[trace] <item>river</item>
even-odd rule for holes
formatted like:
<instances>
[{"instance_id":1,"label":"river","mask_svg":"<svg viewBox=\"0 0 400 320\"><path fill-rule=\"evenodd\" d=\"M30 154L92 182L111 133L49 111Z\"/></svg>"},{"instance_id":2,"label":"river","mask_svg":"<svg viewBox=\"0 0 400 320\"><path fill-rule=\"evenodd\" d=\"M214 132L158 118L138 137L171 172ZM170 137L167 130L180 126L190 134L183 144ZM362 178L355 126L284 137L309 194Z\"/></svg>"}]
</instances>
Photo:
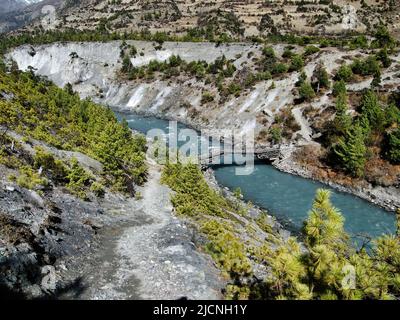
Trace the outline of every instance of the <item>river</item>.
<instances>
[{"instance_id":1,"label":"river","mask_svg":"<svg viewBox=\"0 0 400 320\"><path fill-rule=\"evenodd\" d=\"M323 188L331 190L333 203L342 213L345 218L345 230L353 237L355 242L359 243L364 236L375 238L383 234L395 232L395 215L369 202L350 194L341 192L318 182L281 172L272 166L256 161L253 173L246 175L235 175L236 165L221 165L213 167L216 178L220 184L232 190L240 188L245 199L265 209L274 216L289 230L298 232L307 216L312 204L317 188ZM145 134L150 130L156 128L168 132L170 125L168 121L153 117L142 116L135 114L116 114L119 119L125 118L131 128ZM178 130L187 128L182 124L178 124Z\"/></svg>"}]
</instances>

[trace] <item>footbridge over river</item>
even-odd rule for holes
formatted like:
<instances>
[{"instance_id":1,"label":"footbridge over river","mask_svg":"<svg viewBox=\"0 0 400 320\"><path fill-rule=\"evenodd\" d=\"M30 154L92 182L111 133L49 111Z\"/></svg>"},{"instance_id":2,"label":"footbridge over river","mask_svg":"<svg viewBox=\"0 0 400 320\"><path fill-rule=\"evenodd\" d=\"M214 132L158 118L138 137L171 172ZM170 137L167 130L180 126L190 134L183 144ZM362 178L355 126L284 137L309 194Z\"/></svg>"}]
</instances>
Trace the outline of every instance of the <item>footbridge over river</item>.
<instances>
[{"instance_id":1,"label":"footbridge over river","mask_svg":"<svg viewBox=\"0 0 400 320\"><path fill-rule=\"evenodd\" d=\"M225 157L230 156L234 163L235 158L236 159L244 161L247 157L251 157L255 159L263 160L267 160L274 161L282 158L289 152L291 152L296 147L292 145L277 145L279 146L265 147L257 147L254 149L246 149L241 151L240 148L229 148L226 150L223 148L214 149L210 149L208 154L203 154L199 155L198 159L200 164L205 165L219 164L221 157Z\"/></svg>"}]
</instances>

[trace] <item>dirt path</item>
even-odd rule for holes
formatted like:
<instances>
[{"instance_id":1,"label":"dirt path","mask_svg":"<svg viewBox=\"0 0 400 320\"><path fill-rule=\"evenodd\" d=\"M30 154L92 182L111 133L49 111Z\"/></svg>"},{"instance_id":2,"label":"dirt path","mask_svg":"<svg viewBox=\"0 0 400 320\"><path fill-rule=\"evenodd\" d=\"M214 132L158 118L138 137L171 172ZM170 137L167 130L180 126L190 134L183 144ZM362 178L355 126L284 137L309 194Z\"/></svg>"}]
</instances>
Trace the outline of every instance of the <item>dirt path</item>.
<instances>
[{"instance_id":1,"label":"dirt path","mask_svg":"<svg viewBox=\"0 0 400 320\"><path fill-rule=\"evenodd\" d=\"M220 289L224 286L217 270L208 256L199 252L192 241L193 231L187 228L180 220L173 216L170 200L170 189L160 184L160 168L153 163L150 167L148 183L140 190L143 197L140 201L131 200L119 208L115 213L126 215L126 222L107 231L103 237L102 245L97 254L81 273L86 287L79 299L177 299L185 297L189 299L221 299Z\"/></svg>"}]
</instances>

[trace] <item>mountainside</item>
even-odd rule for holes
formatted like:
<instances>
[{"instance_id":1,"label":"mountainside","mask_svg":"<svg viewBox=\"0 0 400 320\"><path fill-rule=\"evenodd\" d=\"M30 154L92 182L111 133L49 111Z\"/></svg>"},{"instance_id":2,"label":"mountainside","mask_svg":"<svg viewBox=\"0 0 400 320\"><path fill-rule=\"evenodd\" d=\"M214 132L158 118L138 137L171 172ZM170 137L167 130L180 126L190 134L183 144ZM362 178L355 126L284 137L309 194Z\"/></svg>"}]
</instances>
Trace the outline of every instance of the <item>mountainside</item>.
<instances>
[{"instance_id":1,"label":"mountainside","mask_svg":"<svg viewBox=\"0 0 400 320\"><path fill-rule=\"evenodd\" d=\"M254 282L253 276L262 279L268 272L257 257L249 258L247 252L263 245L285 244L289 235L275 219L251 204L243 202L226 191L222 192L216 182L207 182L198 166L176 168L186 177L184 190L192 191L192 204L197 212L196 219L184 219L182 211L175 212L172 199L185 196L177 187L176 175L166 174L165 169L146 153L146 140L144 136L132 133L127 122L119 123L111 110L87 100L80 100L68 85L65 89L58 88L48 80L37 76L31 72L23 73L16 71L7 73L0 69L0 298L132 299L220 299L231 274L238 273L244 278ZM207 247L221 248L212 252L206 251ZM176 167L167 167L173 172Z\"/></svg>"},{"instance_id":2,"label":"mountainside","mask_svg":"<svg viewBox=\"0 0 400 320\"><path fill-rule=\"evenodd\" d=\"M19 28L24 26L41 17L49 13L42 9L49 5L54 6L55 9L59 8L64 1L62 0L0 0L0 33L5 33Z\"/></svg>"},{"instance_id":3,"label":"mountainside","mask_svg":"<svg viewBox=\"0 0 400 320\"><path fill-rule=\"evenodd\" d=\"M41 0L0 0L0 12L5 13L14 11L22 9L32 4L37 3L43 1Z\"/></svg>"},{"instance_id":4,"label":"mountainside","mask_svg":"<svg viewBox=\"0 0 400 320\"><path fill-rule=\"evenodd\" d=\"M145 29L151 31L163 31L178 34L191 30L195 33L204 33L208 35L224 33L231 36L240 37L255 36L277 32L282 33L341 34L348 32L370 32L378 22L382 21L389 26L392 32L396 33L400 30L399 15L399 5L397 1L356 0L352 1L336 0L309 0L295 1L271 0L267 1L261 0L218 0L214 1L196 0L162 0L158 1L150 0L123 0L119 1L86 0L82 1L66 1L64 10L59 15L57 28L92 29L98 28L110 31L128 31Z\"/></svg>"},{"instance_id":5,"label":"mountainside","mask_svg":"<svg viewBox=\"0 0 400 320\"><path fill-rule=\"evenodd\" d=\"M254 131L257 148L269 147L275 144L283 144L299 147L299 152L293 155L300 168L297 173L303 172L302 167L306 166L310 176L327 182L334 181L356 189L360 186L368 190L366 198L375 201L390 209L399 204L398 188L400 168L396 151L397 122L400 117L398 87L400 54L396 49L389 55L386 50L366 49L347 50L333 47L301 46L278 44L268 47L256 44L235 43L216 45L212 43L166 42L161 45L144 41L114 41L105 43L74 43L47 45L38 47L24 46L13 51L10 55L21 70L28 70L31 65L39 74L47 76L62 88L69 83L84 98L89 97L116 110L142 113L178 120L200 129L209 129L209 135L213 134L213 129L235 129L243 135ZM360 124L366 129L368 156L364 153L347 169L348 160L336 154L340 152L340 143L348 143L350 127L362 121L366 116L374 127L378 122L380 127L371 128L369 124ZM379 113L379 121L368 112ZM382 195L382 187L386 187L386 196ZM293 169L295 164L291 163L288 167Z\"/></svg>"}]
</instances>

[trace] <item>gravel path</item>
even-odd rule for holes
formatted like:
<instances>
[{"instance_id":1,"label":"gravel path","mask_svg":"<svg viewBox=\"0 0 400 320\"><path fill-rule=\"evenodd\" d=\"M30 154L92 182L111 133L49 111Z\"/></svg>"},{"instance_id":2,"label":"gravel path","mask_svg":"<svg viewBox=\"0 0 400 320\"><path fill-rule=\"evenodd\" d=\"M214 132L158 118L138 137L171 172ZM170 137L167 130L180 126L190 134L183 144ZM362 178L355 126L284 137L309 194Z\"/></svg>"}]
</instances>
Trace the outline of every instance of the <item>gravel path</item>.
<instances>
[{"instance_id":1,"label":"gravel path","mask_svg":"<svg viewBox=\"0 0 400 320\"><path fill-rule=\"evenodd\" d=\"M81 272L86 288L79 298L90 299L178 299L184 297L190 299L222 299L220 292L224 285L218 271L209 257L199 252L192 240L193 236L193 231L186 227L182 221L173 216L173 208L170 201L170 189L160 184L160 168L153 163L150 167L148 183L140 190L143 197L140 201L132 200L119 208L115 213L126 215L128 219L124 226L116 226L105 233L100 250L90 263L81 263L86 268Z\"/></svg>"}]
</instances>

